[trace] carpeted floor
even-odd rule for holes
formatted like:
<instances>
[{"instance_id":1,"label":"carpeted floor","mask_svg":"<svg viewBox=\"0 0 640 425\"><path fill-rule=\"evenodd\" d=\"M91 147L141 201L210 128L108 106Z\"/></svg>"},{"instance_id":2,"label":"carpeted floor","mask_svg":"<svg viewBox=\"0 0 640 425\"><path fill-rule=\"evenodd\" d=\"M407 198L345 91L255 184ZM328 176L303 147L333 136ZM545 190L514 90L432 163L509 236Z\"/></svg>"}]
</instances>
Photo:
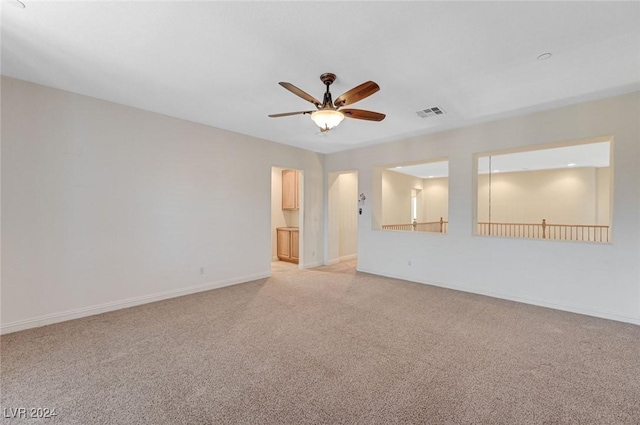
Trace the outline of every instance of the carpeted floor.
<instances>
[{"instance_id":1,"label":"carpeted floor","mask_svg":"<svg viewBox=\"0 0 640 425\"><path fill-rule=\"evenodd\" d=\"M271 278L8 335L1 337L2 408L56 408L56 418L24 423L105 424L383 424L406 423L451 424L640 424L640 327L355 272L354 261L300 272L295 266L277 264ZM4 418L5 423L22 422Z\"/></svg>"}]
</instances>

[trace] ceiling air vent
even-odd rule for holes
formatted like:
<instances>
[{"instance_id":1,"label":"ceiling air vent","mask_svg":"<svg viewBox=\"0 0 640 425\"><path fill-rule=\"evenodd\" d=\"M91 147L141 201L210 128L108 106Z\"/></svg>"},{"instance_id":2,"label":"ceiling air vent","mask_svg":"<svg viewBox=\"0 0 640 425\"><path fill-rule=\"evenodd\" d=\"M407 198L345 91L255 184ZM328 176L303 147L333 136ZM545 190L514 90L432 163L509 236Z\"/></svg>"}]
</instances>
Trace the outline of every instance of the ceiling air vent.
<instances>
[{"instance_id":1,"label":"ceiling air vent","mask_svg":"<svg viewBox=\"0 0 640 425\"><path fill-rule=\"evenodd\" d=\"M416 112L417 115L422 118L426 118L445 114L445 111L438 107L431 107L433 108L429 108L422 110L420 110Z\"/></svg>"}]
</instances>

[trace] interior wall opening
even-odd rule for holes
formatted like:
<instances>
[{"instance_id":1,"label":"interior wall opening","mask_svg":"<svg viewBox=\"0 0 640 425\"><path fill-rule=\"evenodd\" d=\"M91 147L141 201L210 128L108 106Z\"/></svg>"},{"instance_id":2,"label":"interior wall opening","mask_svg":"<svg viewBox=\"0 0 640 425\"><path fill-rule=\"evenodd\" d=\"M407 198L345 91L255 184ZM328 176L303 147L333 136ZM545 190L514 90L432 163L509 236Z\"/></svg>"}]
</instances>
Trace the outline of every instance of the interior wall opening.
<instances>
[{"instance_id":1,"label":"interior wall opening","mask_svg":"<svg viewBox=\"0 0 640 425\"><path fill-rule=\"evenodd\" d=\"M291 168L277 167L273 166L271 172L271 254L272 268L276 265L280 267L302 268L303 224L303 200L304 196L303 189L303 171Z\"/></svg>"},{"instance_id":2,"label":"interior wall opening","mask_svg":"<svg viewBox=\"0 0 640 425\"><path fill-rule=\"evenodd\" d=\"M415 163L378 167L374 177L380 181L380 230L441 233L448 234L448 210L449 192L448 159L438 159Z\"/></svg>"},{"instance_id":3,"label":"interior wall opening","mask_svg":"<svg viewBox=\"0 0 640 425\"><path fill-rule=\"evenodd\" d=\"M358 172L347 172L329 172L328 181L328 251L325 263L332 264L357 258L358 220Z\"/></svg>"},{"instance_id":4,"label":"interior wall opening","mask_svg":"<svg viewBox=\"0 0 640 425\"><path fill-rule=\"evenodd\" d=\"M483 236L493 236L608 243L611 239L611 222L613 174L612 165L612 137L566 143L534 146L514 151L504 151L477 155L477 219L476 234Z\"/></svg>"}]
</instances>

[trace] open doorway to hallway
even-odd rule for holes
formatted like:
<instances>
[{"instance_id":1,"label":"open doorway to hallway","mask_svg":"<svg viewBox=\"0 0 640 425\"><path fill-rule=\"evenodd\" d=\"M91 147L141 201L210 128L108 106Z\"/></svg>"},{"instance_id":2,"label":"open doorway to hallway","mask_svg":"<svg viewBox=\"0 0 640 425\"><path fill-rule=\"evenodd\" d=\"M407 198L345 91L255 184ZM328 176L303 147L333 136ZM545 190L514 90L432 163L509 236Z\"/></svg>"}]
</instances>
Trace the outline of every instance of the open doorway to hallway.
<instances>
[{"instance_id":1,"label":"open doorway to hallway","mask_svg":"<svg viewBox=\"0 0 640 425\"><path fill-rule=\"evenodd\" d=\"M344 172L333 172L328 174L328 234L327 255L324 263L328 265L357 258L358 193L358 174L354 171L346 171Z\"/></svg>"},{"instance_id":2,"label":"open doorway to hallway","mask_svg":"<svg viewBox=\"0 0 640 425\"><path fill-rule=\"evenodd\" d=\"M302 263L303 209L303 171L294 169L278 167L272 167L271 180L271 249L272 271L275 266L280 268L285 267L301 268Z\"/></svg>"}]
</instances>

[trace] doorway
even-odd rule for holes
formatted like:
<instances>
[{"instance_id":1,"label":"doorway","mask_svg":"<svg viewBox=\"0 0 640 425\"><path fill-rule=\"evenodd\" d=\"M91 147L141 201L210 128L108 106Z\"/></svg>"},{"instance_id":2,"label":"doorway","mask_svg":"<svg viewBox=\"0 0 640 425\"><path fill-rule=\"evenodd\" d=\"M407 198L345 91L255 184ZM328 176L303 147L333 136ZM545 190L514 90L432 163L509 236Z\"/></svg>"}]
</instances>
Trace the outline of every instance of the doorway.
<instances>
[{"instance_id":1,"label":"doorway","mask_svg":"<svg viewBox=\"0 0 640 425\"><path fill-rule=\"evenodd\" d=\"M358 234L357 230L358 220L358 174L354 170L344 172L333 172L328 174L328 234L327 255L324 263L328 265L357 258L357 244Z\"/></svg>"},{"instance_id":2,"label":"doorway","mask_svg":"<svg viewBox=\"0 0 640 425\"><path fill-rule=\"evenodd\" d=\"M273 166L271 173L271 256L272 271L275 266L278 270L285 269L295 269L302 268L303 262L302 254L303 234L304 176L301 170Z\"/></svg>"}]
</instances>

